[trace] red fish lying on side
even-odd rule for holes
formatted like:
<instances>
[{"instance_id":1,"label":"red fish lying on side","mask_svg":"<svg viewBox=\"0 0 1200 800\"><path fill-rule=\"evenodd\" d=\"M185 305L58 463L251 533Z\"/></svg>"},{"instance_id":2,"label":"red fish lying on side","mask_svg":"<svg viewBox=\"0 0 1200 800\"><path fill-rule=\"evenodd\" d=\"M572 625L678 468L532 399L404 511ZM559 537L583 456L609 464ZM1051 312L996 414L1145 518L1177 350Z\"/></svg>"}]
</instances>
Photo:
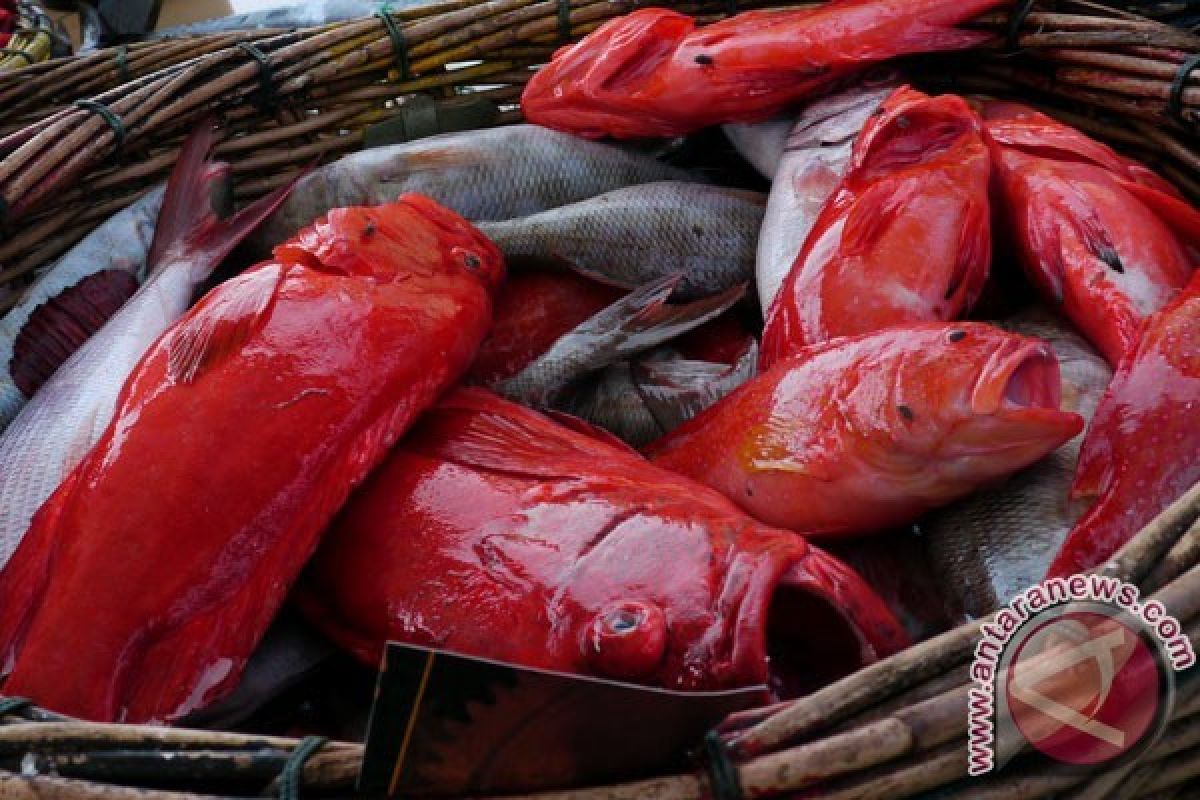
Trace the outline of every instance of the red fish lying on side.
<instances>
[{"instance_id":1,"label":"red fish lying on side","mask_svg":"<svg viewBox=\"0 0 1200 800\"><path fill-rule=\"evenodd\" d=\"M511 275L497 293L492 328L480 349L469 374L471 381L483 385L490 385L515 375L544 353L561 337L623 296L626 291L605 285L568 271L555 272L531 272Z\"/></svg>"},{"instance_id":2,"label":"red fish lying on side","mask_svg":"<svg viewBox=\"0 0 1200 800\"><path fill-rule=\"evenodd\" d=\"M1149 170L1120 157L1104 145L1044 115L1014 103L991 102L984 105L985 124L1005 218L1028 276L1048 299L1062 307L1063 312L1114 367L1136 346L1143 320L1166 304L1190 277L1197 259L1186 244L1200 241L1200 216Z\"/></svg>"},{"instance_id":3,"label":"red fish lying on side","mask_svg":"<svg viewBox=\"0 0 1200 800\"><path fill-rule=\"evenodd\" d=\"M956 319L976 301L987 278L991 252L988 198L989 158L978 117L962 98L950 95L930 97L904 86L890 96L859 134L846 175L827 201L767 313L760 364L764 369L804 347L838 337L865 333L904 323Z\"/></svg>"},{"instance_id":4,"label":"red fish lying on side","mask_svg":"<svg viewBox=\"0 0 1200 800\"><path fill-rule=\"evenodd\" d=\"M844 535L886 530L912 521L924 512L1037 461L1082 430L1080 416L1059 410L1059 367L1047 344L978 323L940 324L926 323L893 328L873 334L837 339L805 349L752 380L646 449L653 462L717 489L765 523L811 534Z\"/></svg>"},{"instance_id":5,"label":"red fish lying on side","mask_svg":"<svg viewBox=\"0 0 1200 800\"><path fill-rule=\"evenodd\" d=\"M322 631L374 667L389 639L542 668L689 690L716 689L767 683L780 697L807 690L904 646L904 636L893 617L853 571L799 537L755 523L718 494L650 464L629 449L577 432L480 389L454 392L427 413L346 508L325 539L296 595L300 606Z\"/></svg>"},{"instance_id":6,"label":"red fish lying on side","mask_svg":"<svg viewBox=\"0 0 1200 800\"><path fill-rule=\"evenodd\" d=\"M55 711L98 721L174 720L230 691L327 523L351 491L412 421L466 370L491 321L491 296L504 271L496 248L459 216L423 197L409 196L385 207L336 209L275 250L275 259L217 287L152 346L123 389L113 422L91 452L36 515L31 529L0 576L0 653L5 693L26 696Z\"/></svg>"},{"instance_id":7,"label":"red fish lying on side","mask_svg":"<svg viewBox=\"0 0 1200 800\"><path fill-rule=\"evenodd\" d=\"M560 48L549 65L534 74L522 96L522 108L529 122L590 137L673 137L725 122L761 121L870 65L905 54L963 49L985 42L990 35L953 27L1004 4L1006 0L840 0L812 8L747 12L699 29L692 17L658 7L640 10L607 22L576 45Z\"/></svg>"},{"instance_id":8,"label":"red fish lying on side","mask_svg":"<svg viewBox=\"0 0 1200 800\"><path fill-rule=\"evenodd\" d=\"M1178 299L1148 319L1138 345L1121 363L1099 405L1082 447L1073 493L1077 497L1096 498L1096 502L1072 530L1050 568L1049 576L1063 576L1087 570L1105 561L1160 512L1200 479L1200 276L1196 276Z\"/></svg>"}]
</instances>

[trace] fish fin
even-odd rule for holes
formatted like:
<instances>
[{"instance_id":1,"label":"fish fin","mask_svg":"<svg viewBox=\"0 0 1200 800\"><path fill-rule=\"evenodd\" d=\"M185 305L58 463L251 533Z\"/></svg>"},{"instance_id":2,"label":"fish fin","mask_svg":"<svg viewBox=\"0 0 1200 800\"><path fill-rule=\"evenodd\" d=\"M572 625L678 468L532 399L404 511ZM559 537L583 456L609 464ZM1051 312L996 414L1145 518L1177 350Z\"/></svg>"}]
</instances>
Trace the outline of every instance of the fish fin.
<instances>
[{"instance_id":1,"label":"fish fin","mask_svg":"<svg viewBox=\"0 0 1200 800\"><path fill-rule=\"evenodd\" d=\"M229 173L229 165L207 160L216 137L211 121L205 121L185 142L168 180L147 259L147 268L150 275L181 261L204 271L197 278L202 280L247 236L286 199L304 172L300 173L282 187L252 203L226 220L217 217L218 197L224 193Z\"/></svg>"},{"instance_id":2,"label":"fish fin","mask_svg":"<svg viewBox=\"0 0 1200 800\"><path fill-rule=\"evenodd\" d=\"M563 427L591 437L599 441L625 451L641 459L640 453L614 434L581 418L570 413L554 409L546 409L541 412L549 418Z\"/></svg>"},{"instance_id":3,"label":"fish fin","mask_svg":"<svg viewBox=\"0 0 1200 800\"><path fill-rule=\"evenodd\" d=\"M842 231L839 249L844 256L861 256L871 252L882 235L904 209L914 193L915 187L909 182L898 187L877 185L857 198L847 217ZM821 220L812 230L821 230Z\"/></svg>"},{"instance_id":4,"label":"fish fin","mask_svg":"<svg viewBox=\"0 0 1200 800\"><path fill-rule=\"evenodd\" d=\"M948 282L944 298L948 300L955 296L961 289L965 291L964 308L969 310L978 298L986 281L991 258L992 246L990 224L990 212L986 202L972 200L966 207L955 267Z\"/></svg>"},{"instance_id":5,"label":"fish fin","mask_svg":"<svg viewBox=\"0 0 1200 800\"><path fill-rule=\"evenodd\" d=\"M752 377L755 373L758 356L757 343L753 342L734 365L682 359L663 361L640 360L632 365L634 383L648 410L663 431L668 433L709 407Z\"/></svg>"},{"instance_id":6,"label":"fish fin","mask_svg":"<svg viewBox=\"0 0 1200 800\"><path fill-rule=\"evenodd\" d=\"M545 436L547 416L507 400L487 390L475 388L458 388L422 416L421 422L405 440L405 449L435 458L481 470L546 478L573 478L587 464L594 463L597 458L634 457L641 462L643 458L625 444L615 451L606 439L581 430L578 424L567 426L575 435Z\"/></svg>"},{"instance_id":7,"label":"fish fin","mask_svg":"<svg viewBox=\"0 0 1200 800\"><path fill-rule=\"evenodd\" d=\"M1093 417L1093 427L1087 434L1081 447L1075 475L1070 494L1072 500L1090 500L1101 496L1107 492L1115 476L1115 471L1109 441L1102 428L1094 426L1096 422L1112 424L1111 419L1106 422L1102 416ZM1098 413L1105 411L1103 406ZM1104 398L1100 402L1104 406Z\"/></svg>"},{"instance_id":8,"label":"fish fin","mask_svg":"<svg viewBox=\"0 0 1200 800\"><path fill-rule=\"evenodd\" d=\"M201 374L244 345L266 318L285 273L284 266L270 262L229 281L206 297L171 333L165 343L168 350L168 375L177 382L187 384L195 382Z\"/></svg>"},{"instance_id":9,"label":"fish fin","mask_svg":"<svg viewBox=\"0 0 1200 800\"><path fill-rule=\"evenodd\" d=\"M132 274L124 270L107 269L88 276L73 286L66 288L34 309L18 333L13 343L13 355L9 364L10 374L14 383L26 397L31 397L77 349L104 325L137 290L138 282Z\"/></svg>"},{"instance_id":10,"label":"fish fin","mask_svg":"<svg viewBox=\"0 0 1200 800\"><path fill-rule=\"evenodd\" d=\"M746 285L742 284L720 293L685 304L670 305L666 302L682 278L682 274L676 273L644 285L628 294L561 337L551 348L514 376L496 385L496 390L508 397L539 406L549 405L566 385L542 386L530 377L542 372L546 363L556 363L562 359L562 351L586 345L589 349L587 362L567 382L658 345L699 326L723 313L739 301L746 291Z\"/></svg>"},{"instance_id":11,"label":"fish fin","mask_svg":"<svg viewBox=\"0 0 1200 800\"><path fill-rule=\"evenodd\" d=\"M1200 211L1184 200L1173 196L1155 187L1131 180L1121 180L1120 184L1151 210L1171 228L1173 232L1182 239L1193 249L1200 249Z\"/></svg>"}]
</instances>

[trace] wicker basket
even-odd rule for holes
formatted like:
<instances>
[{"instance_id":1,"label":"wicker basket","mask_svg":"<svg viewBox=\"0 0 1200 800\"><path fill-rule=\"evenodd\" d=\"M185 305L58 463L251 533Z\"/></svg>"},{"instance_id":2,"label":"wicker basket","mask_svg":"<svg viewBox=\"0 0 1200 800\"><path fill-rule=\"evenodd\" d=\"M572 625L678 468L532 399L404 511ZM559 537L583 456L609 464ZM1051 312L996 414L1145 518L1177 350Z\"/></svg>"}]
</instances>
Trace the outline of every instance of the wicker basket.
<instances>
[{"instance_id":1,"label":"wicker basket","mask_svg":"<svg viewBox=\"0 0 1200 800\"><path fill-rule=\"evenodd\" d=\"M480 116L444 114L444 129L518 121L517 99L530 71L562 43L640 5L636 0L445 0L433 4L304 31L254 31L143 43L40 63L0 81L0 313L16 302L32 275L103 220L163 178L189 125L204 115L219 113L228 133L218 152L234 164L238 199L259 197L314 160L328 160L361 146L375 124L403 115L413 102L450 107L464 96L485 101L491 112ZM1174 718L1164 737L1135 765L1103 774L1015 766L990 779L966 781L966 668L980 629L975 623L938 636L798 701L730 718L712 737L697 771L629 785L560 791L546 797L604 799L797 796L816 798L983 797L1197 797L1187 785L1200 771L1200 683L1191 672L1181 677ZM1200 59L1200 36L1086 0L1065 0L1045 6L1022 2L1012 14L992 14L973 23L997 35L974 54L913 60L918 81L934 88L1018 96L1156 166L1194 198L1200 198L1200 86L1191 77ZM215 794L353 795L362 753L360 744L72 721L9 698L0 708L0 798L192 799ZM1197 485L1102 568L1160 599L1200 647L1200 491ZM720 18L730 7L724 0L686 0L668 4L706 19ZM145 789L166 781L195 793Z\"/></svg>"}]
</instances>

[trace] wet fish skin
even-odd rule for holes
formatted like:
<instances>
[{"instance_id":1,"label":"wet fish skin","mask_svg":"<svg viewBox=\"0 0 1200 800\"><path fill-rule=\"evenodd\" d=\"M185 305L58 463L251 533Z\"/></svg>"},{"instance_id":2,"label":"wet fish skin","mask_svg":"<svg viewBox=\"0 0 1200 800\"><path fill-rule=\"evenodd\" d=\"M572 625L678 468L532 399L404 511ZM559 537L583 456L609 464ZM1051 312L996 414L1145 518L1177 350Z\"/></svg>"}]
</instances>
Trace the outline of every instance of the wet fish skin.
<instances>
[{"instance_id":1,"label":"wet fish skin","mask_svg":"<svg viewBox=\"0 0 1200 800\"><path fill-rule=\"evenodd\" d=\"M647 284L635 290L561 337L544 353L514 376L494 384L491 388L507 398L536 407L551 407L567 387L584 376L661 344L718 317L734 305L744 294L745 286L738 286L712 296L680 304L666 304L683 276L675 274Z\"/></svg>"},{"instance_id":2,"label":"wet fish skin","mask_svg":"<svg viewBox=\"0 0 1200 800\"><path fill-rule=\"evenodd\" d=\"M1188 246L1200 241L1200 214L1178 199L1175 192L1149 170L1117 155L1110 148L1047 116L1017 103L992 101L983 105L986 133L992 155L1002 217L1010 231L1026 274L1048 303L1058 307L1115 367L1137 343L1145 317L1163 307L1189 280L1197 260Z\"/></svg>"},{"instance_id":3,"label":"wet fish skin","mask_svg":"<svg viewBox=\"0 0 1200 800\"><path fill-rule=\"evenodd\" d=\"M0 667L8 674L3 688L70 715L98 721L174 721L228 693L336 510L413 421L465 372L490 324L491 297L505 274L500 252L459 216L423 197L411 195L384 207L338 209L276 249L276 258L219 285L156 342L124 385L116 413L101 439L38 513L28 534L0 575Z\"/></svg>"},{"instance_id":4,"label":"wet fish skin","mask_svg":"<svg viewBox=\"0 0 1200 800\"><path fill-rule=\"evenodd\" d=\"M811 103L795 116L784 139L767 204L756 254L756 279L760 305L764 312L769 309L827 200L840 182L850 162L854 143L866 122L898 85L897 78L888 73Z\"/></svg>"},{"instance_id":5,"label":"wet fish skin","mask_svg":"<svg viewBox=\"0 0 1200 800\"><path fill-rule=\"evenodd\" d=\"M1084 424L1078 415L1060 410L1059 368L1049 345L980 323L913 323L855 337L842 337L808 348L772 367L644 450L655 463L709 485L764 522L810 535L846 536L892 529L916 520L922 514L1033 463L1078 433Z\"/></svg>"},{"instance_id":6,"label":"wet fish skin","mask_svg":"<svg viewBox=\"0 0 1200 800\"><path fill-rule=\"evenodd\" d=\"M77 286L91 276L106 272L105 282L114 284L114 290L127 299L145 275L146 261L163 195L163 187L157 187L104 222L59 259L27 289L24 298L0 320L0 434L4 430L32 395L21 389L13 375L15 345L32 316L41 306ZM66 348L78 347L77 337L72 337ZM59 364L47 365L43 371L56 368ZM26 389L37 389L27 384Z\"/></svg>"},{"instance_id":7,"label":"wet fish skin","mask_svg":"<svg viewBox=\"0 0 1200 800\"><path fill-rule=\"evenodd\" d=\"M349 155L314 171L300 181L292 198L264 224L252 241L254 253L265 258L272 246L333 207L387 203L408 192L423 194L474 221L510 219L540 212L630 185L658 181L696 181L692 174L659 162L649 156L623 148L583 140L533 125L513 125L484 130L449 133L388 147L374 148Z\"/></svg>"},{"instance_id":8,"label":"wet fish skin","mask_svg":"<svg viewBox=\"0 0 1200 800\"><path fill-rule=\"evenodd\" d=\"M795 117L790 113L761 122L753 123L732 123L722 126L723 131L737 152L758 171L760 175L770 181L775 177L785 150L789 133L795 123Z\"/></svg>"},{"instance_id":9,"label":"wet fish skin","mask_svg":"<svg viewBox=\"0 0 1200 800\"><path fill-rule=\"evenodd\" d=\"M661 348L633 361L615 364L588 378L572 390L560 408L616 435L629 445L640 447L666 434L731 392L754 375L757 359L757 347L753 343L733 365L682 358L668 347Z\"/></svg>"},{"instance_id":10,"label":"wet fish skin","mask_svg":"<svg viewBox=\"0 0 1200 800\"><path fill-rule=\"evenodd\" d=\"M510 275L498 291L494 307L492 328L478 352L468 376L469 382L480 385L490 385L515 375L552 347L557 340L622 297L624 292L570 271L551 272L527 271Z\"/></svg>"},{"instance_id":11,"label":"wet fish skin","mask_svg":"<svg viewBox=\"0 0 1200 800\"><path fill-rule=\"evenodd\" d=\"M674 137L726 122L760 122L870 66L906 54L963 49L982 43L989 35L954 27L1003 4L1003 0L843 0L813 8L748 11L700 28L692 17L662 8L641 9L609 21L575 45L557 50L551 63L535 73L522 94L522 110L529 121L591 138L606 136L621 138Z\"/></svg>"},{"instance_id":12,"label":"wet fish skin","mask_svg":"<svg viewBox=\"0 0 1200 800\"><path fill-rule=\"evenodd\" d=\"M223 222L216 219L211 199L227 176L228 166L204 161L215 139L211 129L204 127L186 143L171 177L156 225L158 231L145 256L153 271L133 296L65 361L17 415L0 436L0 462L7 466L0 474L0 567L4 566L25 535L34 514L98 440L110 422L123 385L145 352L166 329L186 312L196 289L250 230L288 195L290 185L260 200ZM127 227L123 224L91 243L90 252ZM114 249L133 258L141 252L139 242Z\"/></svg>"},{"instance_id":13,"label":"wet fish skin","mask_svg":"<svg viewBox=\"0 0 1200 800\"><path fill-rule=\"evenodd\" d=\"M1033 465L993 487L987 487L922 519L919 523L929 557L954 603L964 615L976 618L984 616L1026 588L1040 582L1059 547L1086 507L1069 498L1082 439L1078 435ZM1062 376L1062 409L1080 414L1089 423L1113 373L1104 359L1061 318L1037 308L1002 322L1004 328L1049 342L1058 357Z\"/></svg>"},{"instance_id":14,"label":"wet fish skin","mask_svg":"<svg viewBox=\"0 0 1200 800\"><path fill-rule=\"evenodd\" d=\"M318 628L365 663L375 665L387 639L536 667L690 691L767 684L782 695L818 684L895 649L905 638L887 610L849 569L797 536L754 523L718 494L650 464L634 452L562 426L537 413L477 389L459 389L429 411L355 497L323 543L296 594L298 605Z\"/></svg>"},{"instance_id":15,"label":"wet fish skin","mask_svg":"<svg viewBox=\"0 0 1200 800\"><path fill-rule=\"evenodd\" d=\"M692 299L713 294L750 281L754 270L754 254L766 198L759 193L693 183L655 182L619 189L589 199L522 218L481 223L479 228L501 248L510 263L529 259L541 264L564 264L612 285L630 289L678 272L684 275L675 293L679 299Z\"/></svg>"},{"instance_id":16,"label":"wet fish skin","mask_svg":"<svg viewBox=\"0 0 1200 800\"><path fill-rule=\"evenodd\" d=\"M1200 479L1200 427L1195 420L1200 403L1200 272L1174 301L1147 318L1138 345L1124 357L1100 403L1082 445L1072 496L1092 504L1069 534L1047 572L1048 577L1061 577L1090 569L1114 555L1120 547Z\"/></svg>"},{"instance_id":17,"label":"wet fish skin","mask_svg":"<svg viewBox=\"0 0 1200 800\"><path fill-rule=\"evenodd\" d=\"M839 336L852 336L912 322L955 320L977 300L987 279L992 253L988 191L990 162L979 117L962 98L952 95L929 96L905 86L890 94L854 142L850 165L821 211L766 314L760 366L766 368L797 350Z\"/></svg>"}]
</instances>

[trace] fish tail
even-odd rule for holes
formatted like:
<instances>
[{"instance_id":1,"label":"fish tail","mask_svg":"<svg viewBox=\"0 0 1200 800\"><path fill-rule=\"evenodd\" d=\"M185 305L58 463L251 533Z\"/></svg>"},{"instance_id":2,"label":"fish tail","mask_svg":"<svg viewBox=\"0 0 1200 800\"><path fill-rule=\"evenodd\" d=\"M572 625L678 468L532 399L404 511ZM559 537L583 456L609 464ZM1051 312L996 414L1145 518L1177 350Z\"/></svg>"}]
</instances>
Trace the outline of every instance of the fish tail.
<instances>
[{"instance_id":1,"label":"fish tail","mask_svg":"<svg viewBox=\"0 0 1200 800\"><path fill-rule=\"evenodd\" d=\"M184 262L196 270L195 279L202 280L289 195L300 175L270 194L258 200L227 219L221 219L218 213L228 195L230 168L227 163L211 161L209 156L218 135L210 121L205 121L185 140L167 183L147 261L148 274L153 274L175 263Z\"/></svg>"}]
</instances>

